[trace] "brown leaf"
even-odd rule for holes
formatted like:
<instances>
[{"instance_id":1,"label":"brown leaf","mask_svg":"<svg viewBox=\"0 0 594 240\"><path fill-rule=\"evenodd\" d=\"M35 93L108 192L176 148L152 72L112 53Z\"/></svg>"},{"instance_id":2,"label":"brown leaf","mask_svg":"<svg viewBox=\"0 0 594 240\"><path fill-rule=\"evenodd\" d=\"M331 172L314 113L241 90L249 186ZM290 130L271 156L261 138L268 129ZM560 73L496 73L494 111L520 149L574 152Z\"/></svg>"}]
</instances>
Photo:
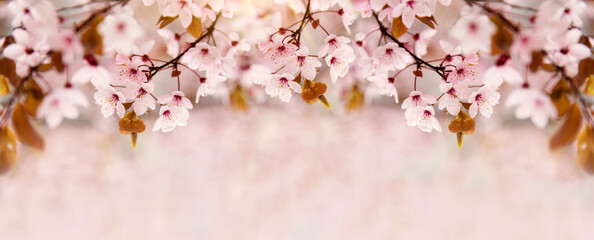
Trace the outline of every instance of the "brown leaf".
<instances>
[{"instance_id":1,"label":"brown leaf","mask_svg":"<svg viewBox=\"0 0 594 240\"><path fill-rule=\"evenodd\" d=\"M24 102L24 108L25 110L28 114L29 115L33 117L37 117L37 110L39 106L42 102L45 95L42 91L41 89L35 81L28 81L25 87L24 91L27 95Z\"/></svg>"},{"instance_id":2,"label":"brown leaf","mask_svg":"<svg viewBox=\"0 0 594 240\"><path fill-rule=\"evenodd\" d=\"M168 17L160 16L159 21L158 19L157 25L159 25L159 29L161 29L168 25L176 19L178 18L178 16L172 17Z\"/></svg>"},{"instance_id":3,"label":"brown leaf","mask_svg":"<svg viewBox=\"0 0 594 240\"><path fill-rule=\"evenodd\" d=\"M421 70L416 70L412 72L414 73L413 74L418 77L423 77L423 74Z\"/></svg>"},{"instance_id":4,"label":"brown leaf","mask_svg":"<svg viewBox=\"0 0 594 240\"><path fill-rule=\"evenodd\" d=\"M320 21L319 19L315 19L311 24L314 29L316 29L319 25Z\"/></svg>"},{"instance_id":5,"label":"brown leaf","mask_svg":"<svg viewBox=\"0 0 594 240\"><path fill-rule=\"evenodd\" d=\"M173 70L171 73L171 77L176 77L180 75L181 73L181 71L177 70Z\"/></svg>"},{"instance_id":6,"label":"brown leaf","mask_svg":"<svg viewBox=\"0 0 594 240\"><path fill-rule=\"evenodd\" d=\"M35 148L39 150L43 150L45 148L45 144L43 139L39 133L35 129L31 124L27 115L24 109L21 104L16 104L13 111L12 116L12 120L13 126L20 141L25 144Z\"/></svg>"},{"instance_id":7,"label":"brown leaf","mask_svg":"<svg viewBox=\"0 0 594 240\"><path fill-rule=\"evenodd\" d=\"M8 94L10 92L10 88L6 77L4 75L0 75L0 96L2 96Z\"/></svg>"},{"instance_id":8,"label":"brown leaf","mask_svg":"<svg viewBox=\"0 0 594 240\"><path fill-rule=\"evenodd\" d=\"M396 17L398 18L393 18L392 27L392 33L395 38L399 38L400 37L407 32L408 28L403 24L401 17Z\"/></svg>"},{"instance_id":9,"label":"brown leaf","mask_svg":"<svg viewBox=\"0 0 594 240\"><path fill-rule=\"evenodd\" d=\"M422 17L416 16L416 18L429 27L433 29L435 29L435 25L437 25L437 23L434 17L435 16L426 17Z\"/></svg>"},{"instance_id":10,"label":"brown leaf","mask_svg":"<svg viewBox=\"0 0 594 240\"><path fill-rule=\"evenodd\" d=\"M310 101L316 99L320 96L326 92L327 88L326 84L325 84L321 82L315 82L306 79L303 84L301 96L303 100L308 101Z\"/></svg>"},{"instance_id":11,"label":"brown leaf","mask_svg":"<svg viewBox=\"0 0 594 240\"><path fill-rule=\"evenodd\" d=\"M460 111L454 120L451 121L448 127L449 131L453 133L466 133L474 130L475 126L475 120L469 116L469 114L464 111Z\"/></svg>"},{"instance_id":12,"label":"brown leaf","mask_svg":"<svg viewBox=\"0 0 594 240\"><path fill-rule=\"evenodd\" d=\"M364 101L364 94L363 92L359 90L359 88L355 86L349 92L346 97L347 99L346 109L349 111L353 111L358 110L363 107Z\"/></svg>"},{"instance_id":13,"label":"brown leaf","mask_svg":"<svg viewBox=\"0 0 594 240\"><path fill-rule=\"evenodd\" d=\"M80 39L82 44L85 49L86 54L93 54L101 55L103 50L102 49L102 43L103 39L97 30L98 25L103 21L103 17L100 15L96 15L86 29L81 35Z\"/></svg>"},{"instance_id":14,"label":"brown leaf","mask_svg":"<svg viewBox=\"0 0 594 240\"><path fill-rule=\"evenodd\" d=\"M7 58L1 58L0 61L0 75L4 75L10 82L15 87L20 79L20 78L16 73L16 67L15 62Z\"/></svg>"},{"instance_id":15,"label":"brown leaf","mask_svg":"<svg viewBox=\"0 0 594 240\"><path fill-rule=\"evenodd\" d=\"M550 150L555 150L567 145L573 142L576 138L580 129L582 118L581 112L577 104L573 104L571 107L563 124L557 132L553 136L550 140L549 144Z\"/></svg>"},{"instance_id":16,"label":"brown leaf","mask_svg":"<svg viewBox=\"0 0 594 240\"><path fill-rule=\"evenodd\" d=\"M491 17L491 21L496 25L496 32L492 36L491 41L492 55L496 55L505 54L509 55L509 49L512 44L514 40L514 36L506 27L502 20L498 16L494 15Z\"/></svg>"},{"instance_id":17,"label":"brown leaf","mask_svg":"<svg viewBox=\"0 0 594 240\"><path fill-rule=\"evenodd\" d=\"M532 59L530 65L529 63L529 68L531 72L535 72L539 69L543 62L543 56L542 52L538 51L533 51L532 54Z\"/></svg>"},{"instance_id":18,"label":"brown leaf","mask_svg":"<svg viewBox=\"0 0 594 240\"><path fill-rule=\"evenodd\" d=\"M1 128L0 137L0 174L4 174L8 172L15 165L17 161L16 144L16 136L9 127L5 125Z\"/></svg>"},{"instance_id":19,"label":"brown leaf","mask_svg":"<svg viewBox=\"0 0 594 240\"><path fill-rule=\"evenodd\" d=\"M193 17L193 19L190 25L186 28L187 32L191 34L193 37L198 38L202 35L202 23L201 18L199 18Z\"/></svg>"},{"instance_id":20,"label":"brown leaf","mask_svg":"<svg viewBox=\"0 0 594 240\"><path fill-rule=\"evenodd\" d=\"M579 64L579 69L578 73L574 78L575 83L579 86L580 86L584 83L586 79L592 75L594 75L594 59L592 58L587 58L582 60L581 60Z\"/></svg>"},{"instance_id":21,"label":"brown leaf","mask_svg":"<svg viewBox=\"0 0 594 240\"><path fill-rule=\"evenodd\" d=\"M64 68L65 70L65 65L62 60L63 60L62 52L60 51L56 51L51 53L51 62L58 72L63 72Z\"/></svg>"},{"instance_id":22,"label":"brown leaf","mask_svg":"<svg viewBox=\"0 0 594 240\"><path fill-rule=\"evenodd\" d=\"M552 91L550 95L550 97L553 103L557 109L557 112L559 117L563 116L568 112L570 105L570 101L568 95L569 94L571 90L565 79L560 79L556 86L555 87Z\"/></svg>"},{"instance_id":23,"label":"brown leaf","mask_svg":"<svg viewBox=\"0 0 594 240\"><path fill-rule=\"evenodd\" d=\"M129 111L126 115L119 120L119 127L121 132L128 133L141 133L145 131L146 127L143 121L138 118L134 111Z\"/></svg>"},{"instance_id":24,"label":"brown leaf","mask_svg":"<svg viewBox=\"0 0 594 240\"><path fill-rule=\"evenodd\" d=\"M577 150L577 161L579 166L583 169L590 174L594 174L594 131L591 126L587 125L577 137L578 152Z\"/></svg>"}]
</instances>

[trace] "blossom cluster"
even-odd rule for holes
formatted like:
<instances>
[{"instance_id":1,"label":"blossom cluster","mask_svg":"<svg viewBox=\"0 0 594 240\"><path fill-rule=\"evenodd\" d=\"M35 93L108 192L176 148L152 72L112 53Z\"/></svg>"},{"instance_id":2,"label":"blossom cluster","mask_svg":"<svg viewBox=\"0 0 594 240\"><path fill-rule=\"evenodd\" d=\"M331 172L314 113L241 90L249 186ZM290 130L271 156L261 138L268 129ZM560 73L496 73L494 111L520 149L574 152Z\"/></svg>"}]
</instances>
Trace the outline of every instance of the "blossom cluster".
<instances>
[{"instance_id":1,"label":"blossom cluster","mask_svg":"<svg viewBox=\"0 0 594 240\"><path fill-rule=\"evenodd\" d=\"M532 6L524 6L506 1L447 0L277 0L257 6L238 0L143 0L83 1L73 6L58 6L47 0L14 0L7 3L2 16L7 16L12 29L0 41L2 56L1 86L11 98L2 107L2 127L8 123L13 109L22 105L27 113L25 119L33 118L44 119L50 128L58 127L64 118L78 118L80 109L89 106L84 86L93 86L94 99L104 117L118 116L121 133L131 134L134 144L137 135L146 128L140 117L156 112L152 130L167 132L188 124L191 110L205 98L213 95L236 109L244 110L251 104L260 104L277 97L281 102L290 102L297 95L310 105L318 101L330 108L327 89L337 89L350 111L385 95L401 106L408 124L426 132L442 131L441 119L453 119L447 129L460 136L474 132L475 118L480 116L488 118L502 99L501 89L510 88L511 92L504 102L507 107L515 107L516 118L530 118L537 127L545 127L550 120L565 117L575 104L581 119L592 125L591 109L584 95L594 95L592 39L584 33L592 6L581 0L548 0ZM452 26L440 25L440 11L460 11ZM139 11L153 19L158 24L142 22Z\"/></svg>"}]
</instances>

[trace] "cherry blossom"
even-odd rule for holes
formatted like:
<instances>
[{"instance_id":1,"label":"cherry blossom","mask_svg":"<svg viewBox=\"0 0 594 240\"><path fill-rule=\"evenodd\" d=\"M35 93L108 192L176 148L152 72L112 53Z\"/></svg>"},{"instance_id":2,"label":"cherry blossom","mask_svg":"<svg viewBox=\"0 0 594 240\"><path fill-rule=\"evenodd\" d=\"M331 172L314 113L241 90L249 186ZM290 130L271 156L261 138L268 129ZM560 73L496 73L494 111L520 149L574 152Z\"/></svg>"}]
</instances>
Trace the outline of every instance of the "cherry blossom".
<instances>
[{"instance_id":1,"label":"cherry blossom","mask_svg":"<svg viewBox=\"0 0 594 240\"><path fill-rule=\"evenodd\" d=\"M495 66L490 67L485 73L484 80L485 83L493 88L499 87L504 81L510 84L519 84L523 82L523 78L518 72L518 71L513 68L511 64L511 59L508 55L502 54L497 60Z\"/></svg>"},{"instance_id":2,"label":"cherry blossom","mask_svg":"<svg viewBox=\"0 0 594 240\"><path fill-rule=\"evenodd\" d=\"M161 132L169 132L173 130L177 126L187 126L187 121L189 117L189 112L185 109L181 107L175 106L161 106L159 116L155 122L153 126L153 131L163 130Z\"/></svg>"},{"instance_id":3,"label":"cherry blossom","mask_svg":"<svg viewBox=\"0 0 594 240\"><path fill-rule=\"evenodd\" d=\"M179 55L180 48L180 44L182 37L182 35L175 33L174 33L167 29L161 29L157 30L157 32L164 40L166 42L167 50L167 54L173 57L177 56L178 53Z\"/></svg>"},{"instance_id":4,"label":"cherry blossom","mask_svg":"<svg viewBox=\"0 0 594 240\"><path fill-rule=\"evenodd\" d=\"M367 78L370 81L374 83L380 95L393 96L396 103L398 103L399 102L398 95L397 91L394 85L395 80L394 77L390 76L382 76L374 75L376 76L371 76Z\"/></svg>"},{"instance_id":5,"label":"cherry blossom","mask_svg":"<svg viewBox=\"0 0 594 240\"><path fill-rule=\"evenodd\" d=\"M392 17L397 17L401 16L403 24L408 28L412 26L415 16L422 17L427 17L431 16L431 11L425 0L402 0L400 4L393 6Z\"/></svg>"},{"instance_id":6,"label":"cherry blossom","mask_svg":"<svg viewBox=\"0 0 594 240\"><path fill-rule=\"evenodd\" d=\"M405 99L401 105L401 108L406 110L411 109L415 107L426 107L424 106L435 104L437 101L435 97L429 94L424 94L423 92L419 91L412 91L409 95L409 97Z\"/></svg>"},{"instance_id":7,"label":"cherry blossom","mask_svg":"<svg viewBox=\"0 0 594 240\"><path fill-rule=\"evenodd\" d=\"M586 3L580 0L567 0L564 5L558 8L555 13L551 16L553 19L557 19L568 22L572 24L577 27L582 27L583 23L581 16L584 10L588 9Z\"/></svg>"},{"instance_id":8,"label":"cherry blossom","mask_svg":"<svg viewBox=\"0 0 594 240\"><path fill-rule=\"evenodd\" d=\"M491 116L493 112L493 106L499 103L500 94L494 90L486 86L484 86L477 91L472 93L467 101L472 104L469 109L469 113L472 118L474 118L480 110L480 113L487 118Z\"/></svg>"},{"instance_id":9,"label":"cherry blossom","mask_svg":"<svg viewBox=\"0 0 594 240\"><path fill-rule=\"evenodd\" d=\"M200 97L215 94L218 85L226 80L226 78L222 76L213 74L207 74L207 75L199 78L200 85L198 89L196 94L196 98L195 102L198 103L200 99Z\"/></svg>"},{"instance_id":10,"label":"cherry blossom","mask_svg":"<svg viewBox=\"0 0 594 240\"><path fill-rule=\"evenodd\" d=\"M180 91L174 91L170 94L165 94L159 97L157 101L160 104L165 105L169 107L179 107L187 111L188 109L192 109L194 107L189 99L185 97L184 93Z\"/></svg>"},{"instance_id":11,"label":"cherry blossom","mask_svg":"<svg viewBox=\"0 0 594 240\"><path fill-rule=\"evenodd\" d=\"M202 6L207 3L203 1L198 1L204 4L198 5L192 0L168 0L164 8L163 12L163 16L170 17L175 17L179 16L180 21L183 27L186 28L191 24L193 17L200 18L202 17Z\"/></svg>"},{"instance_id":12,"label":"cherry blossom","mask_svg":"<svg viewBox=\"0 0 594 240\"><path fill-rule=\"evenodd\" d=\"M462 105L460 101L462 97L460 92L455 88L458 86L451 83L442 83L440 86L440 90L443 94L438 101L438 108L441 110L446 108L448 113L452 115L456 115L460 112Z\"/></svg>"},{"instance_id":13,"label":"cherry blossom","mask_svg":"<svg viewBox=\"0 0 594 240\"><path fill-rule=\"evenodd\" d=\"M70 87L69 87L54 90L45 96L37 111L37 115L41 118L45 118L46 124L51 128L55 128L62 122L63 118L73 119L78 118L79 112L78 107L87 107L89 104L85 96L81 91Z\"/></svg>"},{"instance_id":14,"label":"cherry blossom","mask_svg":"<svg viewBox=\"0 0 594 240\"><path fill-rule=\"evenodd\" d=\"M293 91L297 93L301 93L302 91L301 86L297 82L293 81L294 77L295 76L285 73L281 74L273 74L267 84L265 89L266 93L272 97L278 96L282 102L289 102L291 98L292 94L291 92Z\"/></svg>"},{"instance_id":15,"label":"cherry blossom","mask_svg":"<svg viewBox=\"0 0 594 240\"><path fill-rule=\"evenodd\" d=\"M547 95L541 91L527 87L523 87L512 92L508 97L506 103L507 108L517 106L515 113L515 116L520 119L531 118L531 120L538 128L544 128L547 124L550 118L555 118L557 115L557 110Z\"/></svg>"},{"instance_id":16,"label":"cherry blossom","mask_svg":"<svg viewBox=\"0 0 594 240\"><path fill-rule=\"evenodd\" d=\"M470 82L474 82L476 77L476 73L477 73L479 69L478 66L473 65L469 64L466 62L460 62L457 64L452 66L456 67L448 74L447 78L447 82L455 84L458 83L465 81Z\"/></svg>"},{"instance_id":17,"label":"cherry blossom","mask_svg":"<svg viewBox=\"0 0 594 240\"><path fill-rule=\"evenodd\" d=\"M436 30L432 29L427 29L419 33L416 34L412 37L415 41L415 53L419 56L423 56L428 53L427 52L427 46L430 39L434 37L437 32Z\"/></svg>"},{"instance_id":18,"label":"cherry blossom","mask_svg":"<svg viewBox=\"0 0 594 240\"><path fill-rule=\"evenodd\" d=\"M15 40L15 43L8 46L3 50L3 55L15 61L17 69L17 73L22 76L25 76L29 71L29 67L34 67L42 62L50 48L45 38L40 38L33 35L22 29L16 29L11 33Z\"/></svg>"},{"instance_id":19,"label":"cherry blossom","mask_svg":"<svg viewBox=\"0 0 594 240\"><path fill-rule=\"evenodd\" d=\"M217 67L217 66L221 61L221 55L220 50L216 48L205 43L198 43L195 47L191 49L181 58L181 62L185 64L190 68L195 69L206 71L214 71Z\"/></svg>"},{"instance_id":20,"label":"cherry blossom","mask_svg":"<svg viewBox=\"0 0 594 240\"><path fill-rule=\"evenodd\" d=\"M128 54L132 53L134 42L143 36L144 32L133 16L127 13L118 13L120 14L109 15L104 19L98 27L98 31L103 37L103 50L105 53L118 52L124 54Z\"/></svg>"},{"instance_id":21,"label":"cherry blossom","mask_svg":"<svg viewBox=\"0 0 594 240\"><path fill-rule=\"evenodd\" d=\"M441 127L438 121L435 117L435 112L433 106L416 106L418 107L413 107L408 111L405 112L405 117L407 121L407 126L418 126L422 131L427 132L431 132L435 129L437 131L441 131Z\"/></svg>"},{"instance_id":22,"label":"cherry blossom","mask_svg":"<svg viewBox=\"0 0 594 240\"><path fill-rule=\"evenodd\" d=\"M495 32L496 29L494 25L486 15L480 15L473 13L463 13L461 18L452 27L450 31L450 36L460 41L463 53L469 53L476 50L488 53L492 50L490 48L491 44L491 37Z\"/></svg>"},{"instance_id":23,"label":"cherry blossom","mask_svg":"<svg viewBox=\"0 0 594 240\"><path fill-rule=\"evenodd\" d=\"M373 56L375 61L376 61L378 72L383 73L387 71L392 71L402 69L407 65L413 62L412 58L404 49L400 47L395 43L389 43L385 45L377 48L374 52Z\"/></svg>"},{"instance_id":24,"label":"cherry blossom","mask_svg":"<svg viewBox=\"0 0 594 240\"><path fill-rule=\"evenodd\" d=\"M150 83L143 83L139 85L135 85L136 87L131 90L126 96L129 99L135 100L132 104L132 108L136 115L140 116L146 113L148 109L155 110L156 101L151 94L154 90L154 84Z\"/></svg>"},{"instance_id":25,"label":"cherry blossom","mask_svg":"<svg viewBox=\"0 0 594 240\"><path fill-rule=\"evenodd\" d=\"M344 47L336 50L325 58L327 64L330 68L330 74L332 82L335 83L339 77L344 77L347 73L349 69L349 64L353 62L356 57L351 47Z\"/></svg>"},{"instance_id":26,"label":"cherry blossom","mask_svg":"<svg viewBox=\"0 0 594 240\"><path fill-rule=\"evenodd\" d=\"M273 43L267 51L266 53L266 57L271 60L273 64L278 65L284 64L287 58L295 55L298 48L296 45L292 44L284 44L280 42L276 43Z\"/></svg>"},{"instance_id":27,"label":"cherry blossom","mask_svg":"<svg viewBox=\"0 0 594 240\"><path fill-rule=\"evenodd\" d=\"M84 58L84 65L77 70L72 77L71 81L76 84L84 84L90 81L97 89L101 89L107 87L111 82L111 78L109 73L104 67L100 66L98 60L92 55L86 55Z\"/></svg>"},{"instance_id":28,"label":"cherry blossom","mask_svg":"<svg viewBox=\"0 0 594 240\"><path fill-rule=\"evenodd\" d=\"M123 103L125 100L124 95L120 92L116 91L113 87L104 87L94 94L95 103L101 106L101 111L104 117L108 117L112 115L115 111L120 118L124 116L125 112L125 107L124 109Z\"/></svg>"},{"instance_id":29,"label":"cherry blossom","mask_svg":"<svg viewBox=\"0 0 594 240\"><path fill-rule=\"evenodd\" d=\"M327 36L323 43L318 50L318 56L321 58L327 55L327 54L331 54L336 50L340 48L345 47L349 48L351 47L347 44L350 43L350 39L346 37L342 36L337 36L332 34L328 36Z\"/></svg>"},{"instance_id":30,"label":"cherry blossom","mask_svg":"<svg viewBox=\"0 0 594 240\"><path fill-rule=\"evenodd\" d=\"M552 61L556 64L562 67L565 67L566 72L569 76L573 76L577 73L579 61L591 55L591 51L584 45L579 43L579 40L582 34L580 30L576 29L573 29L568 31L562 36L554 40L549 38L548 42L544 48L552 57Z\"/></svg>"},{"instance_id":31,"label":"cherry blossom","mask_svg":"<svg viewBox=\"0 0 594 240\"><path fill-rule=\"evenodd\" d=\"M285 67L288 73L289 73L294 75L301 71L301 74L305 79L312 80L316 77L316 68L321 67L321 62L315 57L310 57L308 49L305 47L303 47L297 51L294 56L287 58Z\"/></svg>"}]
</instances>

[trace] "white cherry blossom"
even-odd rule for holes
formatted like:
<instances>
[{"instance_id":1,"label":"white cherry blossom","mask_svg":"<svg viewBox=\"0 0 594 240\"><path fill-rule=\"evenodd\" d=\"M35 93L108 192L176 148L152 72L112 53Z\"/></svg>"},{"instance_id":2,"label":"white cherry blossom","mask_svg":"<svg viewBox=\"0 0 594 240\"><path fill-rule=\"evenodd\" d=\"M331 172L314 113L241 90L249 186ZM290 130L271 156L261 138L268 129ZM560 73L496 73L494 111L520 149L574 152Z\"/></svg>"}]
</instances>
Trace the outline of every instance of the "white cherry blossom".
<instances>
[{"instance_id":1,"label":"white cherry blossom","mask_svg":"<svg viewBox=\"0 0 594 240\"><path fill-rule=\"evenodd\" d=\"M157 101L160 104L165 105L169 107L172 107L176 106L186 110L194 108L191 102L188 98L186 98L183 92L179 91L174 91L170 94L165 94L159 97Z\"/></svg>"},{"instance_id":2,"label":"white cherry blossom","mask_svg":"<svg viewBox=\"0 0 594 240\"><path fill-rule=\"evenodd\" d=\"M322 58L328 54L331 54L336 50L343 47L347 47L349 48L351 47L347 44L350 43L350 39L346 37L342 36L337 36L333 34L331 34L325 38L324 42L320 47L318 50L318 57Z\"/></svg>"},{"instance_id":3,"label":"white cherry blossom","mask_svg":"<svg viewBox=\"0 0 594 240\"><path fill-rule=\"evenodd\" d=\"M118 14L108 15L99 25L97 29L103 38L103 49L104 53L109 53L116 52L124 54L128 54L132 53L134 42L144 35L144 32L133 16L127 13L120 13Z\"/></svg>"},{"instance_id":4,"label":"white cherry blossom","mask_svg":"<svg viewBox=\"0 0 594 240\"><path fill-rule=\"evenodd\" d=\"M441 127L438 121L435 117L435 111L433 106L419 106L411 108L409 111L405 111L405 117L407 121L407 126L418 126L422 131L427 132L431 132L435 129L437 131L441 131Z\"/></svg>"},{"instance_id":5,"label":"white cherry blossom","mask_svg":"<svg viewBox=\"0 0 594 240\"><path fill-rule=\"evenodd\" d=\"M305 79L312 80L316 77L316 68L321 67L321 62L315 57L309 56L309 50L305 47L303 47L297 51L294 56L287 58L285 67L287 72L294 75L300 72Z\"/></svg>"},{"instance_id":6,"label":"white cherry blossom","mask_svg":"<svg viewBox=\"0 0 594 240\"><path fill-rule=\"evenodd\" d=\"M153 126L153 131L163 130L161 132L170 132L178 126L186 126L189 118L189 113L186 109L176 106L162 106L160 109L160 115L155 122Z\"/></svg>"},{"instance_id":7,"label":"white cherry blossom","mask_svg":"<svg viewBox=\"0 0 594 240\"><path fill-rule=\"evenodd\" d=\"M37 111L37 115L41 118L45 118L46 124L51 128L57 127L63 120L63 118L74 119L79 116L79 112L78 107L87 107L89 104L84 94L79 90L69 87L54 90L44 97Z\"/></svg>"},{"instance_id":8,"label":"white cherry blossom","mask_svg":"<svg viewBox=\"0 0 594 240\"><path fill-rule=\"evenodd\" d=\"M339 77L344 77L347 73L349 69L349 65L354 61L356 57L351 47L343 47L334 51L331 54L327 55L325 59L327 64L330 68L330 74L332 82L335 83Z\"/></svg>"},{"instance_id":9,"label":"white cherry blossom","mask_svg":"<svg viewBox=\"0 0 594 240\"><path fill-rule=\"evenodd\" d=\"M392 17L397 17L401 16L403 24L408 28L412 26L415 16L423 17L427 17L431 16L431 11L425 0L402 0L400 4L393 6Z\"/></svg>"},{"instance_id":10,"label":"white cherry blossom","mask_svg":"<svg viewBox=\"0 0 594 240\"><path fill-rule=\"evenodd\" d=\"M530 119L538 128L544 128L547 124L550 118L555 118L557 115L557 110L551 101L551 98L543 92L529 87L523 87L512 92L507 99L506 104L507 107L512 107L517 106L515 113L515 116L520 119L532 118Z\"/></svg>"}]
</instances>

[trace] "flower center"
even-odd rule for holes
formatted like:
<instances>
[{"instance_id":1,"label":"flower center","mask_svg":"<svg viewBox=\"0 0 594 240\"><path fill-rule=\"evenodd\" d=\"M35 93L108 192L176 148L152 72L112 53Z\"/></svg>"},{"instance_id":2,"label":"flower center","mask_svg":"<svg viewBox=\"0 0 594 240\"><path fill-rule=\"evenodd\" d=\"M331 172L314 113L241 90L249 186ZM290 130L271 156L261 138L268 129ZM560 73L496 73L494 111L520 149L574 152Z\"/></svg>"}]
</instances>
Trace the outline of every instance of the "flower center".
<instances>
[{"instance_id":1,"label":"flower center","mask_svg":"<svg viewBox=\"0 0 594 240\"><path fill-rule=\"evenodd\" d=\"M505 54L504 54L500 56L496 62L496 66L500 67L506 64L507 62L510 58L511 57Z\"/></svg>"},{"instance_id":2,"label":"flower center","mask_svg":"<svg viewBox=\"0 0 594 240\"><path fill-rule=\"evenodd\" d=\"M86 55L84 58L88 63L90 65L95 67L98 66L98 62L96 58L92 55L88 54L90 55Z\"/></svg>"},{"instance_id":3,"label":"flower center","mask_svg":"<svg viewBox=\"0 0 594 240\"><path fill-rule=\"evenodd\" d=\"M569 50L568 48L564 48L560 50L561 53L565 55L568 54Z\"/></svg>"},{"instance_id":4,"label":"flower center","mask_svg":"<svg viewBox=\"0 0 594 240\"><path fill-rule=\"evenodd\" d=\"M31 48L26 48L25 51L27 55L33 54L34 52L35 51Z\"/></svg>"}]
</instances>

